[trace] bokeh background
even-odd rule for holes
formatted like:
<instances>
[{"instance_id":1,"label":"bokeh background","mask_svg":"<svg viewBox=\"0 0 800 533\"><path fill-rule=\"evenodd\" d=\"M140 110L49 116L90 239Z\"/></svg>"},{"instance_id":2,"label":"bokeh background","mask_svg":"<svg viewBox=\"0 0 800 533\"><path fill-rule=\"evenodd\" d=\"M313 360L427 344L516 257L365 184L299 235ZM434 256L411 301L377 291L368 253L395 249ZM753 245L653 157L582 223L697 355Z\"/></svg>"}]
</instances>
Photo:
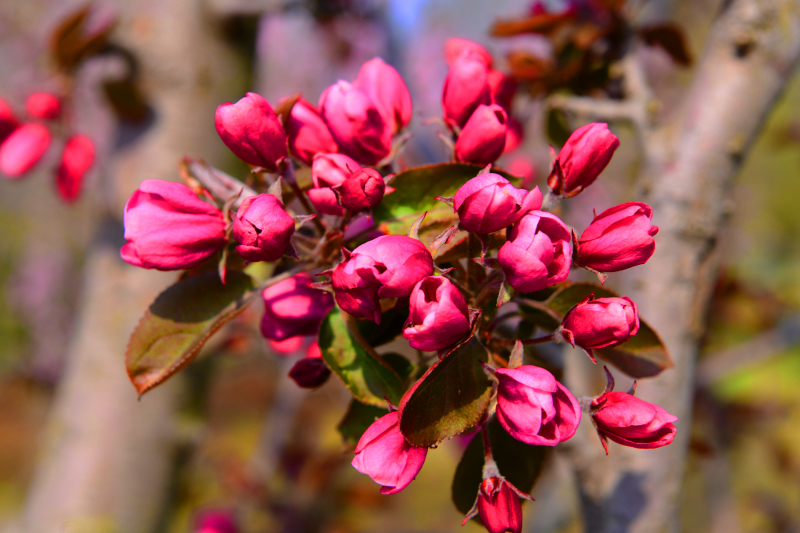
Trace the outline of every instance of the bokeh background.
<instances>
[{"instance_id":1,"label":"bokeh background","mask_svg":"<svg viewBox=\"0 0 800 533\"><path fill-rule=\"evenodd\" d=\"M142 0L96 1L89 21L100 26L116 20L110 39L116 51L87 60L75 74L72 94L73 124L96 142L98 158L78 202L65 206L54 192L52 172L58 157L52 152L23 180L0 179L0 530L24 531L22 524L73 509L57 521L64 532L190 532L204 513L216 512L232 518L241 532L302 531L334 533L482 531L474 522L464 526L450 499L450 485L464 442L455 438L431 454L416 481L399 496L381 497L376 485L350 467L351 452L337 430L350 398L335 378L311 393L297 388L285 375L297 357L275 354L255 332L261 309L254 306L222 333L180 377L137 401L123 368L126 339L148 302L175 277L169 273L140 272L119 260L123 203L143 178L177 179L177 161L184 155L201 158L237 176L247 171L217 139L213 124L214 108L254 89L273 103L300 90L311 103L336 79L353 79L362 63L378 54L397 67L411 89L416 111L407 158L418 163L444 160L447 151L426 119L441 116L441 88L445 75L444 42L455 35L483 43L499 61L513 48L548 54L547 42L534 34L499 40L488 34L493 21L527 13L528 0ZM691 432L691 451L681 494L681 521L684 532L800 532L800 283L800 77L795 75L769 116L736 181L730 219L721 241L722 267L715 288L697 374L694 421L678 430ZM47 53L52 31L85 3L69 0L1 0L0 5L0 97L20 110L30 92L64 88ZM567 460L556 455L540 478L533 494L538 503L525 505L525 532L583 531L585 524ZM592 188L565 207L565 221L584 228L592 212L627 199L640 156L635 131L623 122L611 124L623 144L609 168ZM713 0L633 2L638 20L673 21L684 30L688 50L697 58L720 2ZM524 98L517 108L527 127L520 153L543 189L549 163L545 110L542 102ZM691 79L692 70L675 64L662 49L640 51L652 86L666 109ZM134 90L138 104L127 110L108 98L115 85Z\"/></svg>"}]
</instances>

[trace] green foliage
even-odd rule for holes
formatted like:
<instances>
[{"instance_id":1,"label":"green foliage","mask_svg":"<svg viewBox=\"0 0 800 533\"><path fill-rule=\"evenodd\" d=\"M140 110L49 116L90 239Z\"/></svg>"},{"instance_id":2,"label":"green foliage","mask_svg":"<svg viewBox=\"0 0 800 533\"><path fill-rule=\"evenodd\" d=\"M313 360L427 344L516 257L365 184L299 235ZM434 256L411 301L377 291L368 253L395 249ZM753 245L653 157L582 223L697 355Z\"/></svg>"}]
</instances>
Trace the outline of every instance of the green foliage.
<instances>
[{"instance_id":1,"label":"green foliage","mask_svg":"<svg viewBox=\"0 0 800 533\"><path fill-rule=\"evenodd\" d=\"M349 329L341 311L335 307L323 320L320 327L318 341L322 356L328 366L342 381L354 397L363 403L376 406L384 406L387 399L396 404L403 394L403 380L392 367L373 352L368 351Z\"/></svg>"},{"instance_id":2,"label":"green foliage","mask_svg":"<svg viewBox=\"0 0 800 533\"><path fill-rule=\"evenodd\" d=\"M343 441L349 446L355 447L358 441L365 431L374 421L388 413L388 409L364 404L354 399L351 402L346 414L337 426L337 428L342 437Z\"/></svg>"},{"instance_id":3,"label":"green foliage","mask_svg":"<svg viewBox=\"0 0 800 533\"><path fill-rule=\"evenodd\" d=\"M250 277L240 271L232 271L227 274L226 284L222 284L216 272L206 272L182 279L163 292L150 306L132 334L126 353L126 367L131 380L140 396L181 370L192 361L210 336L244 309L255 293L253 283Z\"/></svg>"}]
</instances>

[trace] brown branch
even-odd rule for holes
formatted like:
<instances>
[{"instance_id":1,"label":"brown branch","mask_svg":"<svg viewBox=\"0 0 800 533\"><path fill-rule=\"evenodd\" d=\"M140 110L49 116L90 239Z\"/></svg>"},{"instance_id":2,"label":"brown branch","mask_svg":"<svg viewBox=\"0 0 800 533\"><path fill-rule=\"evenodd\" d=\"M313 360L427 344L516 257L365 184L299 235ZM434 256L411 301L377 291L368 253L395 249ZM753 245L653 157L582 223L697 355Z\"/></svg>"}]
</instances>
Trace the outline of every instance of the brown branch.
<instances>
[{"instance_id":1,"label":"brown branch","mask_svg":"<svg viewBox=\"0 0 800 533\"><path fill-rule=\"evenodd\" d=\"M636 183L641 193L634 197L652 205L659 231L656 253L648 264L628 271L624 293L637 300L641 313L658 331L675 360L675 368L639 385L638 397L660 405L680 418L677 437L671 445L657 450L637 450L614 445L608 458L598 456L596 443L583 431L570 447L581 486L587 532L626 531L638 533L680 530L680 514L677 509L691 430L692 397L699 340L704 328L704 318L718 266L717 242L729 211L729 198L734 179L745 156L800 58L800 6L797 0L732 0L712 27L704 53L678 112L646 138L644 162Z\"/></svg>"}]
</instances>

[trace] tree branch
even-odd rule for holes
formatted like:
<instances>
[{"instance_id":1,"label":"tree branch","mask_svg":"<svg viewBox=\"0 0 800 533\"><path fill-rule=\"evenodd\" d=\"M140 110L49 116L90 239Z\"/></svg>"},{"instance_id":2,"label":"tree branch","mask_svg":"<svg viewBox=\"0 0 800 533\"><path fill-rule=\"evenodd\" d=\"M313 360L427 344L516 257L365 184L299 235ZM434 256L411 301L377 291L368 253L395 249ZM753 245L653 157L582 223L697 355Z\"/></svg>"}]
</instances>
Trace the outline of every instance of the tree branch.
<instances>
[{"instance_id":1,"label":"tree branch","mask_svg":"<svg viewBox=\"0 0 800 533\"><path fill-rule=\"evenodd\" d=\"M800 2L796 0L732 0L712 27L704 53L680 109L668 122L657 126L646 140L644 164L636 182L640 192L634 197L652 205L659 229L656 254L648 264L628 271L624 293L638 302L642 315L660 332L677 366L654 379L641 383L637 396L660 405L680 418L677 437L671 446L655 450L640 450L614 446L608 459L593 455L595 442L579 440L571 446L582 491L587 532L629 531L634 533L678 531L681 525L676 503L681 487L690 434L696 354L718 265L717 240L730 211L729 198L734 179L749 148L797 64L800 53Z\"/></svg>"}]
</instances>

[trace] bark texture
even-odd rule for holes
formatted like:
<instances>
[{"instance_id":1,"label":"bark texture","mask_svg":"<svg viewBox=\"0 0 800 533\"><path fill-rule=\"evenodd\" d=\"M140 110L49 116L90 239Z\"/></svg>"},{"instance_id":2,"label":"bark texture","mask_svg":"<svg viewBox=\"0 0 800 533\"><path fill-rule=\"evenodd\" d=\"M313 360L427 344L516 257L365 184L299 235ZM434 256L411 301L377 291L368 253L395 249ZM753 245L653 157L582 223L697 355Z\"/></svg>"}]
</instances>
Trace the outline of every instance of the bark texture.
<instances>
[{"instance_id":1,"label":"bark texture","mask_svg":"<svg viewBox=\"0 0 800 533\"><path fill-rule=\"evenodd\" d=\"M699 339L704 327L706 311L718 266L717 242L726 219L733 208L729 194L742 161L796 65L800 51L800 3L795 0L734 0L726 2L708 37L704 51L679 111L660 124L649 125L642 136L645 156L637 182L638 191L634 198L652 205L659 228L656 254L647 265L631 270L622 292L639 303L641 313L663 337L676 365L656 378L640 383L638 397L658 404L680 418L678 435L672 445L656 450L638 450L611 445L608 459L592 434L585 430L574 449L577 472L581 488L586 530L594 532L659 532L680 530L679 497L690 436L696 359Z\"/></svg>"},{"instance_id":2,"label":"bark texture","mask_svg":"<svg viewBox=\"0 0 800 533\"><path fill-rule=\"evenodd\" d=\"M172 474L172 460L177 442L176 412L180 402L180 380L173 380L139 400L125 372L124 357L128 337L145 309L160 291L175 279L175 274L141 270L123 263L119 256L119 246L124 243L121 216L124 202L144 178L177 179L177 162L185 153L215 161L225 156L224 146L216 137L212 119L216 105L239 94L230 88L242 83L237 60L220 39L199 3L180 0L149 0L133 3L119 0L114 8L119 24L113 39L136 58L140 84L154 115L149 125L120 128L117 148L102 176L103 206L98 211L109 214L98 216L99 237L87 252L76 329L68 350L67 368L59 385L44 437L43 448L22 516L13 530L28 533L72 532L91 533L147 533L158 530Z\"/></svg>"}]
</instances>

